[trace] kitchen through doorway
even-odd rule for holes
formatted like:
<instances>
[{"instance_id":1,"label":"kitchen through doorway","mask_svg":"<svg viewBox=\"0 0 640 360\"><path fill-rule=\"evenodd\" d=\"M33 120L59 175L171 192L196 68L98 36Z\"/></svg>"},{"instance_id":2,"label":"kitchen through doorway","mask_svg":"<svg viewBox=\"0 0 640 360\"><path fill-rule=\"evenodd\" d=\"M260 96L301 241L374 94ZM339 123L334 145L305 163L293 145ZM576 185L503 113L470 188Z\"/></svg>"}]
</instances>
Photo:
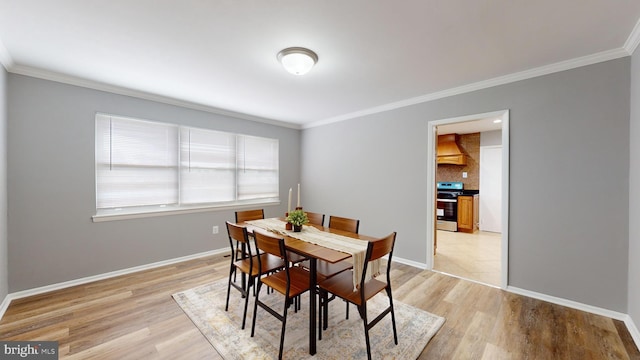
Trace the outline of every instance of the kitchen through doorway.
<instances>
[{"instance_id":1,"label":"kitchen through doorway","mask_svg":"<svg viewBox=\"0 0 640 360\"><path fill-rule=\"evenodd\" d=\"M428 265L432 270L501 288L507 288L507 226L505 213L508 202L508 111L496 112L430 122L430 137L434 140L430 155L429 183L433 216L428 221L433 224L428 241Z\"/></svg>"}]
</instances>

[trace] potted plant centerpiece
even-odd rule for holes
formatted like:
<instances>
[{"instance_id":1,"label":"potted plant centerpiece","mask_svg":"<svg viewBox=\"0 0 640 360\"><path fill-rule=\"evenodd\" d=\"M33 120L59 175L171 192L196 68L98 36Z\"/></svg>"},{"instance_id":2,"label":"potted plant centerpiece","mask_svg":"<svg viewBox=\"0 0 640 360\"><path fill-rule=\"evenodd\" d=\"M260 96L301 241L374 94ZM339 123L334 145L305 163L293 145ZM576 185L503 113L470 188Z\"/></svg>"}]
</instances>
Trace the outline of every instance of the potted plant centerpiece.
<instances>
[{"instance_id":1,"label":"potted plant centerpiece","mask_svg":"<svg viewBox=\"0 0 640 360\"><path fill-rule=\"evenodd\" d=\"M290 212L286 219L287 222L293 225L294 232L300 232L302 228L302 225L306 224L310 221L309 220L306 213L302 210L295 210L291 212Z\"/></svg>"}]
</instances>

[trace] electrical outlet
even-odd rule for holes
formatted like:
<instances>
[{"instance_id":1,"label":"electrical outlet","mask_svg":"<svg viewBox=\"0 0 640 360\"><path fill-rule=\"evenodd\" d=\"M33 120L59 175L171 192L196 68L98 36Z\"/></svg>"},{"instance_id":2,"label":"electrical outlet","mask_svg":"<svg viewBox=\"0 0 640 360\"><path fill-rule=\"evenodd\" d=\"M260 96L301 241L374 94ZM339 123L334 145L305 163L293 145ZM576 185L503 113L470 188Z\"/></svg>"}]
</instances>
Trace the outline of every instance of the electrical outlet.
<instances>
[{"instance_id":1,"label":"electrical outlet","mask_svg":"<svg viewBox=\"0 0 640 360\"><path fill-rule=\"evenodd\" d=\"M466 172L462 172L462 178L467 178L468 177L468 173Z\"/></svg>"},{"instance_id":2,"label":"electrical outlet","mask_svg":"<svg viewBox=\"0 0 640 360\"><path fill-rule=\"evenodd\" d=\"M218 234L219 232L219 227L217 226L213 226L212 231L213 234Z\"/></svg>"}]
</instances>

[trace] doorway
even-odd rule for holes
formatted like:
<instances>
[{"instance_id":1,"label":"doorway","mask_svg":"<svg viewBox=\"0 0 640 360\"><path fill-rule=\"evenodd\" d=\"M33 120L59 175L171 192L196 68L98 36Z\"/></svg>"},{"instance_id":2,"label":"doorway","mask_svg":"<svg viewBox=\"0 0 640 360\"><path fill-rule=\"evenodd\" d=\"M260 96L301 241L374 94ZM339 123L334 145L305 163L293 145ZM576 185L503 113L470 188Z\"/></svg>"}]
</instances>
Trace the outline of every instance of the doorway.
<instances>
[{"instance_id":1,"label":"doorway","mask_svg":"<svg viewBox=\"0 0 640 360\"><path fill-rule=\"evenodd\" d=\"M430 121L428 128L428 139L431 140L428 147L428 185L427 268L471 280L505 288L508 283L508 189L509 110L472 115L455 118ZM436 181L463 181L467 186L464 195L476 194L475 201L479 203L480 214L470 232L438 230L436 224L436 200L437 196ZM472 153L467 155L469 163L461 166L441 164L439 173L436 148L437 136L444 133L471 134L466 137L460 135L462 139L476 139ZM481 134L486 134L486 140L480 147L479 139ZM456 263L456 258L467 262L461 265ZM478 168L480 161L485 165Z\"/></svg>"},{"instance_id":2,"label":"doorway","mask_svg":"<svg viewBox=\"0 0 640 360\"><path fill-rule=\"evenodd\" d=\"M489 146L480 146L480 190L483 195L480 199L479 204L480 219L479 226L480 231L497 233L501 233L501 225L502 221L501 210L502 171L501 167L502 161L502 146L493 145Z\"/></svg>"}]
</instances>

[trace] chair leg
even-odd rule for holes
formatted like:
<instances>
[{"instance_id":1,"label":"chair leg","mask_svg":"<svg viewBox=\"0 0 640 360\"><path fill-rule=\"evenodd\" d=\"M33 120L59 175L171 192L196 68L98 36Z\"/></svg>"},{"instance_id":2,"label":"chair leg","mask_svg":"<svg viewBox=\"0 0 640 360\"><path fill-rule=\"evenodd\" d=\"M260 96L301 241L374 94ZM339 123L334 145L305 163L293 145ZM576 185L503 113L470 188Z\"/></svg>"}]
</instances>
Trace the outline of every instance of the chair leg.
<instances>
[{"instance_id":1,"label":"chair leg","mask_svg":"<svg viewBox=\"0 0 640 360\"><path fill-rule=\"evenodd\" d=\"M232 262L233 262L239 259L237 259L237 254L239 247L239 241L236 241L236 247L234 252L232 256L233 256ZM236 280L236 274L234 271L233 278L234 283Z\"/></svg>"},{"instance_id":2,"label":"chair leg","mask_svg":"<svg viewBox=\"0 0 640 360\"><path fill-rule=\"evenodd\" d=\"M365 325L364 325L366 344L367 356L368 360L370 360L372 359L371 354L370 342L369 337L369 333L365 320Z\"/></svg>"},{"instance_id":3,"label":"chair leg","mask_svg":"<svg viewBox=\"0 0 640 360\"><path fill-rule=\"evenodd\" d=\"M320 289L318 292L318 308L319 306L318 313L318 340L322 340L323 321L323 305L324 307L323 301L324 291Z\"/></svg>"},{"instance_id":4,"label":"chair leg","mask_svg":"<svg viewBox=\"0 0 640 360\"><path fill-rule=\"evenodd\" d=\"M233 266L232 266L230 270L228 283L227 292L226 303L225 307L225 311L229 311L228 310L230 295L230 290L231 286L232 276L235 272Z\"/></svg>"},{"instance_id":5,"label":"chair leg","mask_svg":"<svg viewBox=\"0 0 640 360\"><path fill-rule=\"evenodd\" d=\"M348 321L349 317L349 302L345 300L346 308L346 318Z\"/></svg>"},{"instance_id":6,"label":"chair leg","mask_svg":"<svg viewBox=\"0 0 640 360\"><path fill-rule=\"evenodd\" d=\"M323 303L323 314L324 318L323 327L325 331L328 327L328 314L329 310L328 309L330 301L329 300L328 294L326 291L324 296Z\"/></svg>"},{"instance_id":7,"label":"chair leg","mask_svg":"<svg viewBox=\"0 0 640 360\"><path fill-rule=\"evenodd\" d=\"M283 350L285 334L287 317L288 307L289 306L288 301L285 301L284 311L283 315L282 324L281 335L279 349L279 354L278 359L281 360L283 355Z\"/></svg>"},{"instance_id":8,"label":"chair leg","mask_svg":"<svg viewBox=\"0 0 640 360\"><path fill-rule=\"evenodd\" d=\"M259 296L260 290L262 285L262 281L258 281L257 286L255 298L253 316L252 322L251 337L254 337L255 332L255 328L257 316L257 312Z\"/></svg>"},{"instance_id":9,"label":"chair leg","mask_svg":"<svg viewBox=\"0 0 640 360\"><path fill-rule=\"evenodd\" d=\"M389 299L391 310L392 324L394 337L394 341L396 345L398 344L397 333L396 328L395 315L391 291L391 287L387 285L386 291Z\"/></svg>"},{"instance_id":10,"label":"chair leg","mask_svg":"<svg viewBox=\"0 0 640 360\"><path fill-rule=\"evenodd\" d=\"M245 295L245 300L243 316L242 325L241 329L244 330L245 328L246 319L248 306L249 300L249 295L250 291L249 288L252 287L251 280L253 279L249 279L249 281L247 283L247 288L245 291L246 297ZM254 293L255 291L255 286L254 288Z\"/></svg>"},{"instance_id":11,"label":"chair leg","mask_svg":"<svg viewBox=\"0 0 640 360\"><path fill-rule=\"evenodd\" d=\"M368 322L367 317L366 303L361 306L358 307L360 313L363 320L365 336L367 355L368 360L371 360L371 349L369 335L369 326Z\"/></svg>"}]
</instances>

